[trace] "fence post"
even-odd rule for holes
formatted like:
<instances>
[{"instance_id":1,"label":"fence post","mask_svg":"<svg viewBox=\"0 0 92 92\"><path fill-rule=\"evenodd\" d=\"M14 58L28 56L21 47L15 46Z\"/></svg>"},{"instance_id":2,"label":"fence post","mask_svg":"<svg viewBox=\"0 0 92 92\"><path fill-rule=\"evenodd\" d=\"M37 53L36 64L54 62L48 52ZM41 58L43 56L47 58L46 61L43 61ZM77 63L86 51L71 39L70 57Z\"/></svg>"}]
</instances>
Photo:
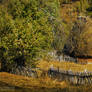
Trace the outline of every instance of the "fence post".
<instances>
[{"instance_id":1,"label":"fence post","mask_svg":"<svg viewBox=\"0 0 92 92\"><path fill-rule=\"evenodd\" d=\"M59 66L58 68L58 74L59 72Z\"/></svg>"}]
</instances>

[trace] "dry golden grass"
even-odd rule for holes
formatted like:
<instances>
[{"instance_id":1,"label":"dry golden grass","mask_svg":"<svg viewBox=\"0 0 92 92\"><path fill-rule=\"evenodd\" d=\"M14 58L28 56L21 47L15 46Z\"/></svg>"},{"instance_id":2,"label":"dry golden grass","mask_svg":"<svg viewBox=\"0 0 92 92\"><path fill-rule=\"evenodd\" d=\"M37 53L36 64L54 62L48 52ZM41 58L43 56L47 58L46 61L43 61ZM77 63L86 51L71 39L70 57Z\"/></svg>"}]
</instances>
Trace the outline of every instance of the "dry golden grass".
<instances>
[{"instance_id":1,"label":"dry golden grass","mask_svg":"<svg viewBox=\"0 0 92 92\"><path fill-rule=\"evenodd\" d=\"M43 60L38 62L40 63L36 66L46 71L53 65L53 67L59 68L58 67L63 70L72 70L74 72L81 72L85 71L85 69L88 71L92 71L92 64L88 64L84 65L78 64L71 62L64 62L52 61L48 61L50 62L46 61Z\"/></svg>"},{"instance_id":2,"label":"dry golden grass","mask_svg":"<svg viewBox=\"0 0 92 92\"><path fill-rule=\"evenodd\" d=\"M92 67L91 63L90 65L84 65L76 64L72 62L63 62L49 61L50 62L43 60L39 61L38 62L37 67L41 68L43 71L37 70L37 73L39 73L39 77L37 78L26 77L12 74L7 73L3 72L0 73L0 82L3 82L13 86L21 87L26 88L35 88L33 87L39 88L43 88L41 87L48 88L64 88L68 86L70 86L65 82L60 82L56 80L58 79L54 79L54 80L45 75L44 77L41 77L41 75L43 72L44 71L48 71L48 70L53 63L53 67L57 67L55 68L59 67L61 69L68 70L70 69L75 72L82 71L84 71L86 68L88 71L92 71Z\"/></svg>"},{"instance_id":3,"label":"dry golden grass","mask_svg":"<svg viewBox=\"0 0 92 92\"><path fill-rule=\"evenodd\" d=\"M37 70L37 73L39 73L39 77L37 78L26 77L17 75L11 74L5 72L1 72L0 75L0 82L1 82L14 86L26 88L36 88L34 87L39 88L43 88L41 87L48 88L57 88L55 87L59 88L63 88L67 86L67 85L64 81L62 82L57 81L57 79L54 80L45 75L44 77L41 77L41 75L43 72L44 71ZM52 62L43 61L39 61L39 62L38 66L45 71L47 71L49 68L50 64L52 64ZM57 63L58 65L60 64L58 63ZM53 63L55 63L54 61Z\"/></svg>"},{"instance_id":4,"label":"dry golden grass","mask_svg":"<svg viewBox=\"0 0 92 92\"><path fill-rule=\"evenodd\" d=\"M70 85L67 83L63 81L64 82L58 82L57 80L53 80L48 77L45 77L41 79L41 78L36 79L38 78L31 78L20 76L7 73L3 72L1 73L0 74L0 83L5 83L9 84L5 87L8 87L8 85L15 87L15 86L21 88L23 88L23 91L22 89L20 90L16 89L18 88L14 89L15 90L17 91L12 91L11 89L2 92L30 92L32 91L30 90L28 91L27 89L33 89L33 91L31 92L37 92L38 92L39 89L39 92L53 92L53 91L56 92L92 92L92 88L91 84L90 86L80 86ZM24 90L25 88L25 91ZM3 91L0 91L1 92Z\"/></svg>"},{"instance_id":5,"label":"dry golden grass","mask_svg":"<svg viewBox=\"0 0 92 92\"><path fill-rule=\"evenodd\" d=\"M59 82L56 80L52 80L51 78L47 77L41 78L37 78L25 77L17 75L7 73L3 72L1 72L0 75L0 82L6 83L10 85L19 87L28 88L36 88L34 87L39 88L43 88L41 87L48 88L54 88L59 87L57 88L62 88L66 86L66 83L64 82Z\"/></svg>"},{"instance_id":6,"label":"dry golden grass","mask_svg":"<svg viewBox=\"0 0 92 92\"><path fill-rule=\"evenodd\" d=\"M72 86L65 82L66 81L60 82L56 80L58 79L52 79L47 76L42 77L40 76L37 78L26 77L17 75L11 74L4 72L0 72L0 82L3 83L1 82L8 84L12 86L16 86L22 88L46 88L50 89L57 88L66 89L64 88L72 89L70 88L74 89L78 89L77 88L76 86ZM42 60L41 62L40 60L37 66L38 68L39 66L42 70L47 71L49 69L52 64L53 64L54 67L60 67L62 69L68 70L70 69L75 72L76 71L84 71L85 67L86 68L91 71L92 69L92 65L82 65L69 62L63 62L59 63L61 62L49 61L50 62L46 61ZM37 73L38 71L41 76L42 72L43 71L38 70L40 71L37 70ZM79 90L81 88L80 86ZM71 92L70 90L69 92ZM76 90L75 92L77 92Z\"/></svg>"}]
</instances>

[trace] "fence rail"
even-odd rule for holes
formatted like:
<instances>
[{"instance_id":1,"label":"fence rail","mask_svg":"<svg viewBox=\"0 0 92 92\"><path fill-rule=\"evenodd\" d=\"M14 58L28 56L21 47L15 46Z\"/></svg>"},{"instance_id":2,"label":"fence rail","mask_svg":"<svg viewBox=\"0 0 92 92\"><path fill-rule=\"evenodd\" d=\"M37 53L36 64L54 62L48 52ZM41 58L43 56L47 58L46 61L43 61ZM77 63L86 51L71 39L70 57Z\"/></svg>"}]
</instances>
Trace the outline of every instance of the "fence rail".
<instances>
[{"instance_id":1,"label":"fence rail","mask_svg":"<svg viewBox=\"0 0 92 92\"><path fill-rule=\"evenodd\" d=\"M78 84L86 84L84 83L88 84L92 84L92 72L85 71L83 72L74 72L70 70L67 71L59 69L60 68L50 68L48 72L49 76L53 78L56 78L62 81L65 80L71 82L69 83Z\"/></svg>"}]
</instances>

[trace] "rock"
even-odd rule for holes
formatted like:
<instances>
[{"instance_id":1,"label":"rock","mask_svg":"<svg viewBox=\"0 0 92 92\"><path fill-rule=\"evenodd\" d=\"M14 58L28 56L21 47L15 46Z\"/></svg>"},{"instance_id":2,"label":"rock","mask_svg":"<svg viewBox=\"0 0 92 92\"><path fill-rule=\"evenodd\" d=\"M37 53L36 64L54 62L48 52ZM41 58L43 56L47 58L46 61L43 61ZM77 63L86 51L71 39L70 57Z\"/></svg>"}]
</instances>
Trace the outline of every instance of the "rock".
<instances>
[{"instance_id":1,"label":"rock","mask_svg":"<svg viewBox=\"0 0 92 92\"><path fill-rule=\"evenodd\" d=\"M19 67L13 67L10 72L11 73L13 74L26 76L35 78L39 77L37 75L37 73L34 69L33 71L30 67L25 67L21 66L23 67L17 66Z\"/></svg>"}]
</instances>

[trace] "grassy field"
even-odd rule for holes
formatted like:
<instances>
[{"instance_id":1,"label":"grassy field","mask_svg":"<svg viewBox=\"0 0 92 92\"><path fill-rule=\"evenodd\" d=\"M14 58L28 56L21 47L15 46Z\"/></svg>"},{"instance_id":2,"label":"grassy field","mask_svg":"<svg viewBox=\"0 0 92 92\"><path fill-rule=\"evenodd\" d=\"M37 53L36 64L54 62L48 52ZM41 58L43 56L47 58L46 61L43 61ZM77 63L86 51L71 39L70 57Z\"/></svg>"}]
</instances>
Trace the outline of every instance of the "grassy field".
<instances>
[{"instance_id":1,"label":"grassy field","mask_svg":"<svg viewBox=\"0 0 92 92\"><path fill-rule=\"evenodd\" d=\"M37 87L38 88L43 87L48 88L61 87L63 85L65 85L65 82L60 82L62 83L55 81L57 80L53 80L48 77L40 78L35 78L27 77L16 75L11 74L3 72L1 73L0 74L0 82L1 82L14 86L26 88L32 88Z\"/></svg>"},{"instance_id":2,"label":"grassy field","mask_svg":"<svg viewBox=\"0 0 92 92\"><path fill-rule=\"evenodd\" d=\"M20 76L7 73L3 72L1 73L0 74L0 92L92 92L92 87L91 85L89 86L86 85L86 86L81 85L83 86L75 85L71 85L68 83L63 82L65 81L61 82L56 81L58 80L53 80L47 77L42 78L38 78L34 79L36 78L31 78Z\"/></svg>"},{"instance_id":3,"label":"grassy field","mask_svg":"<svg viewBox=\"0 0 92 92\"><path fill-rule=\"evenodd\" d=\"M40 70L36 72L39 73L39 77L37 78L26 77L17 75L11 74L4 72L2 72L0 73L0 92L30 92L30 91L33 92L92 92L92 86L90 85L72 85L68 83L64 82L66 81L59 82L61 81L57 81L57 79L52 79L47 76L41 76L42 72ZM60 67L62 69L68 70L70 69L75 72L78 71L84 71L85 68L89 70L90 72L92 69L92 65L83 65L67 62L54 62L50 61L52 62L44 61L42 60L41 62L40 60L37 66L38 68L39 66L42 70L47 71L53 63L54 68L55 67ZM5 91L1 90L2 89L6 88L5 87L9 87L10 89L6 90L8 89L5 90L7 91L3 90ZM12 86L13 87L15 88L13 89L11 89Z\"/></svg>"},{"instance_id":4,"label":"grassy field","mask_svg":"<svg viewBox=\"0 0 92 92\"><path fill-rule=\"evenodd\" d=\"M42 61L44 60L38 62L40 63L36 66L39 67L44 70L48 70L51 66L58 68L59 66L60 69L67 70L72 70L74 72L81 72L85 71L85 69L88 71L92 71L92 64L87 64L83 65L71 62L63 62L51 61L47 62L49 61Z\"/></svg>"}]
</instances>

